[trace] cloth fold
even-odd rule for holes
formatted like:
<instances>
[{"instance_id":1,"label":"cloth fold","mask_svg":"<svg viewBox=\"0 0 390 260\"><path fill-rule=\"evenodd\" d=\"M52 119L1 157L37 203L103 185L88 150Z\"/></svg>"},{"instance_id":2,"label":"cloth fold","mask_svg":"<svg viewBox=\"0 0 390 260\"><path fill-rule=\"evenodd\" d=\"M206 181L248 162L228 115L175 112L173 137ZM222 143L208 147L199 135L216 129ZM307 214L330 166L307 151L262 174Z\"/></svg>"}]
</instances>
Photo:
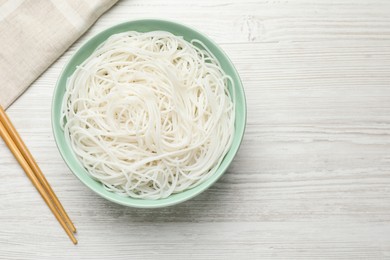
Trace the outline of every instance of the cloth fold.
<instances>
[{"instance_id":1,"label":"cloth fold","mask_svg":"<svg viewBox=\"0 0 390 260\"><path fill-rule=\"evenodd\" d=\"M118 1L116 0L0 0L0 105L6 108L22 94L30 85L33 81L37 78L76 40L106 11Z\"/></svg>"}]
</instances>

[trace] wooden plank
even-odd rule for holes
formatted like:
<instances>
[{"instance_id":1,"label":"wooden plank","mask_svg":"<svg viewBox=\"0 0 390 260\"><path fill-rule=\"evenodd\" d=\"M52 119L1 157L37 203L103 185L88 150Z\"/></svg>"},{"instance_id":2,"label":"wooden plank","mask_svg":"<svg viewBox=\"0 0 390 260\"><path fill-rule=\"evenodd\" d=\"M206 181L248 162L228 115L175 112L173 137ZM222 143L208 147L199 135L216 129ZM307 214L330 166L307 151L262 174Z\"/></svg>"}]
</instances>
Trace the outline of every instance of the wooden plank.
<instances>
[{"instance_id":1,"label":"wooden plank","mask_svg":"<svg viewBox=\"0 0 390 260\"><path fill-rule=\"evenodd\" d=\"M79 246L73 247L4 144L0 140L0 170L3 182L0 193L0 259L184 259L360 259L390 259L390 116L390 66L389 1L377 1L369 4L365 1L319 1L315 3L304 1L199 1L193 2L173 0L163 2L155 0L147 1L122 1L99 20L94 27L40 77L24 95L7 111L65 207L79 229ZM125 208L100 198L78 181L68 169L58 153L51 131L50 110L53 87L66 61L83 41L100 30L121 21L140 18L145 16L174 19L189 24L208 34L220 44L235 64L242 78L248 101L248 122L246 134L239 153L226 174L209 190L190 201L173 207L152 210Z\"/></svg>"}]
</instances>

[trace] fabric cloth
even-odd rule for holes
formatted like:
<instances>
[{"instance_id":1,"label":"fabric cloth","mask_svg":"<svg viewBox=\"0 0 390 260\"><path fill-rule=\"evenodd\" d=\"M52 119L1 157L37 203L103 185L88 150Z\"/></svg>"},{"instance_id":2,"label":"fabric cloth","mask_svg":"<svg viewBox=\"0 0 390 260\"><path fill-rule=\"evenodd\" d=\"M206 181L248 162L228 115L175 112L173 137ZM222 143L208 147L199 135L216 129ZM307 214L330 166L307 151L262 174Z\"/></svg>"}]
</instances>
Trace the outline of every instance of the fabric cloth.
<instances>
[{"instance_id":1,"label":"fabric cloth","mask_svg":"<svg viewBox=\"0 0 390 260\"><path fill-rule=\"evenodd\" d=\"M118 1L115 0L0 0L0 105L6 108L24 92L36 78L46 70L65 50L89 28L98 18L102 14Z\"/></svg>"}]
</instances>

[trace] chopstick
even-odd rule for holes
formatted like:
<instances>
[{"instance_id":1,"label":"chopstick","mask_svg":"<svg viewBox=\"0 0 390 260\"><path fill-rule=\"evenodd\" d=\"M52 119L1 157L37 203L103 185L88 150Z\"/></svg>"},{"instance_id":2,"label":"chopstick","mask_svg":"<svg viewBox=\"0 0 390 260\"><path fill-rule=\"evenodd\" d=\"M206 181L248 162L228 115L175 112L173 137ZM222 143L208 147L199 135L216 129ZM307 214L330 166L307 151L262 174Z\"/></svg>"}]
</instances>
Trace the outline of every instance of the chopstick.
<instances>
[{"instance_id":1,"label":"chopstick","mask_svg":"<svg viewBox=\"0 0 390 260\"><path fill-rule=\"evenodd\" d=\"M0 105L0 120L3 124L6 129L18 148L23 155L25 159L30 166L37 177L52 199L59 211L70 228L72 232L76 232L76 228L65 211L62 205L55 194L42 172L34 159L16 130L2 107Z\"/></svg>"},{"instance_id":2,"label":"chopstick","mask_svg":"<svg viewBox=\"0 0 390 260\"><path fill-rule=\"evenodd\" d=\"M9 119L1 105L0 107L0 134L3 139L21 166L36 188L59 222L74 244L78 243L73 233L76 229L60 203L46 179L27 148Z\"/></svg>"}]
</instances>

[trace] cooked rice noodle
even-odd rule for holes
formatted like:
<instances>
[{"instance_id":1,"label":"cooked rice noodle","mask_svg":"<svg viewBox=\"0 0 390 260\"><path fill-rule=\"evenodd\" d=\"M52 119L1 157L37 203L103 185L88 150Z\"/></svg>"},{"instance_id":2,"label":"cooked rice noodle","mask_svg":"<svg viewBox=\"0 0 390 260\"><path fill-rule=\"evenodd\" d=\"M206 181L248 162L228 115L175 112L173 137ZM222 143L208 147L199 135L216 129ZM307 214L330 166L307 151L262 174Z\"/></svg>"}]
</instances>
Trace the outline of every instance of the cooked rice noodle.
<instances>
[{"instance_id":1,"label":"cooked rice noodle","mask_svg":"<svg viewBox=\"0 0 390 260\"><path fill-rule=\"evenodd\" d=\"M234 130L234 105L232 98L234 88L231 78L224 73L217 60L200 41L195 40L190 43L179 37L167 32L159 31L144 33L131 31L111 36L100 46L79 66L68 80L63 102L61 124L67 139L70 143L76 156L89 175L100 182L109 190L121 195L135 198L158 199L195 187L214 174L231 146Z\"/></svg>"}]
</instances>

